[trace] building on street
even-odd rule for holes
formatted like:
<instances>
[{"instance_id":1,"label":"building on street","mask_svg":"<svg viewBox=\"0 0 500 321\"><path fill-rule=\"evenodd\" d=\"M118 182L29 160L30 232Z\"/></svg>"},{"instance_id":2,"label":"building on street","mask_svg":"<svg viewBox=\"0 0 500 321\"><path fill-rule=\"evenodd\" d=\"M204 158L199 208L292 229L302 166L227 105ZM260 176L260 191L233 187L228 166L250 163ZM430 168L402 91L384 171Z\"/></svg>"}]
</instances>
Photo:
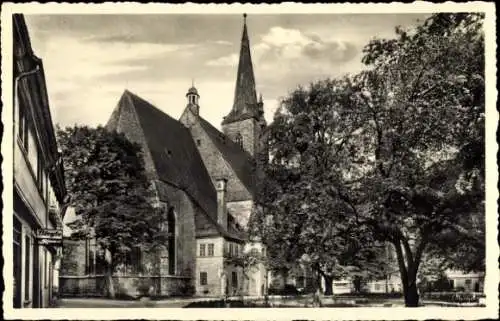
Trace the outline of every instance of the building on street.
<instances>
[{"instance_id":1,"label":"building on street","mask_svg":"<svg viewBox=\"0 0 500 321\"><path fill-rule=\"evenodd\" d=\"M44 308L50 305L53 297L57 274L56 270L62 245L62 216L64 211L66 194L63 167L58 151L47 95L44 71L42 62L33 52L23 15L13 14L13 50L14 64L13 68L14 86L14 125L13 130L14 144L13 148L14 154L13 238L14 308Z\"/></svg>"},{"instance_id":2,"label":"building on street","mask_svg":"<svg viewBox=\"0 0 500 321\"><path fill-rule=\"evenodd\" d=\"M124 133L128 139L141 145L144 153L146 170L151 181L156 190L157 206L164 210L166 219L165 230L170 239L161 253L155 253L153 261L159 262L159 266L140 274L137 265L149 265L148 256L140 253L126 266L115 272L114 278L118 288L130 295L135 295L137 280L146 276L153 280L155 295L167 296L189 293L202 296L241 295L264 295L266 276L263 264L244 268L238 259L245 253L262 253L262 246L257 242L250 242L244 232L253 208L256 181L259 173L260 156L267 153L265 138L266 123L264 119L262 97L257 97L245 14L243 28L234 102L228 114L222 121L222 132L200 116L200 94L194 85L186 91L186 108L178 121L174 119L142 98L125 89L107 124L108 129ZM61 289L63 295L103 295L102 277L96 264L95 254L99 250L67 238L65 242L65 257L62 268Z\"/></svg>"}]
</instances>

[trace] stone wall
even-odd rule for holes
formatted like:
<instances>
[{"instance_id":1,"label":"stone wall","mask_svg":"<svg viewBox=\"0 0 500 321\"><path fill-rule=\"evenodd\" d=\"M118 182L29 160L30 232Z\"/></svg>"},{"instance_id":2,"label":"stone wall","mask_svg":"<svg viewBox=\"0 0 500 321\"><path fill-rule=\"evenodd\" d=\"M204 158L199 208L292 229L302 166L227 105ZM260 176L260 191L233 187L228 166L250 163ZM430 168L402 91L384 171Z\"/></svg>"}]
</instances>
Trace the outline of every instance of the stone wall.
<instances>
[{"instance_id":1,"label":"stone wall","mask_svg":"<svg viewBox=\"0 0 500 321\"><path fill-rule=\"evenodd\" d=\"M196 212L201 210L185 192L161 181L156 181L155 184L158 190L158 194L162 203L167 208L173 207L175 213L176 221L176 271L175 275L193 278L195 266L195 218Z\"/></svg>"},{"instance_id":2,"label":"stone wall","mask_svg":"<svg viewBox=\"0 0 500 321\"><path fill-rule=\"evenodd\" d=\"M194 294L194 290L191 285L192 281L190 278L171 276L114 276L113 280L115 292L117 298L135 298L140 296L139 285L146 284L152 286L151 296L190 296ZM102 275L95 276L60 276L60 286L59 290L62 297L106 297L108 290L106 277Z\"/></svg>"},{"instance_id":3,"label":"stone wall","mask_svg":"<svg viewBox=\"0 0 500 321\"><path fill-rule=\"evenodd\" d=\"M234 217L239 225L245 228L247 228L251 213L252 213L253 204L254 203L250 200L247 201L229 202L226 204L228 212Z\"/></svg>"},{"instance_id":4,"label":"stone wall","mask_svg":"<svg viewBox=\"0 0 500 321\"><path fill-rule=\"evenodd\" d=\"M234 141L237 135L240 134L242 137L243 145L243 149L247 151L250 155L255 156L257 151L260 131L256 120L252 118L246 120L225 124L223 126L223 130L224 134Z\"/></svg>"},{"instance_id":5,"label":"stone wall","mask_svg":"<svg viewBox=\"0 0 500 321\"><path fill-rule=\"evenodd\" d=\"M198 122L193 122L189 128L205 166L215 187L217 177L218 178L223 177L227 179L227 188L226 201L234 201L247 200L252 198L251 194L241 182L231 167L209 137L205 132ZM188 110L181 120L181 121L186 122L189 114Z\"/></svg>"}]
</instances>

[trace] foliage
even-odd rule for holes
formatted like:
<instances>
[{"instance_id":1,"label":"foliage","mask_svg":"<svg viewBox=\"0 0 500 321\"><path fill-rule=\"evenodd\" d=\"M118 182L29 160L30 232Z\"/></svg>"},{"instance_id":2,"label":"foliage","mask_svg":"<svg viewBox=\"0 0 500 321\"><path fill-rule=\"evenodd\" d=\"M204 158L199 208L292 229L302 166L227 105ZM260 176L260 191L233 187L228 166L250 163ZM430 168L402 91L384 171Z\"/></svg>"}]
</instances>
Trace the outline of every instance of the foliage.
<instances>
[{"instance_id":1,"label":"foliage","mask_svg":"<svg viewBox=\"0 0 500 321\"><path fill-rule=\"evenodd\" d=\"M435 14L410 33L397 28L398 39L389 40L374 40L366 47L364 62L373 68L359 75L361 108L367 116L364 131L372 137L371 145L374 173L365 181L375 188L370 194L374 206L369 213L374 231L384 239L392 242L396 250L406 297L406 305L418 305L418 296L416 292L416 276L423 253L428 246L444 249L442 240L448 235L469 235L475 233L462 224L466 217L481 211L484 197L483 172L484 149L476 147L484 145L484 41L482 33L482 16L478 14ZM475 146L473 157L476 162L470 162L470 155L463 158L464 150L471 151L471 146ZM464 188L457 186L465 180Z\"/></svg>"},{"instance_id":2,"label":"foliage","mask_svg":"<svg viewBox=\"0 0 500 321\"><path fill-rule=\"evenodd\" d=\"M154 247L164 239L158 234L162 218L159 211L151 207L152 201L148 180L146 176L140 148L137 144L132 143L124 136L115 132L110 132L102 127L93 128L77 125L63 129L58 128L57 135L64 162L67 186L77 218L70 226L74 237L84 238L95 237L100 246L111 254L111 271L119 264L124 262L128 254L135 248L140 247L147 250Z\"/></svg>"},{"instance_id":3,"label":"foliage","mask_svg":"<svg viewBox=\"0 0 500 321\"><path fill-rule=\"evenodd\" d=\"M251 231L262 238L277 266L287 267L306 255L313 266L326 278L341 277L353 271L352 265L366 269L372 249L389 241L395 251L405 294L406 306L418 306L417 275L424 253L438 254L457 264L468 256L459 254L466 244L473 260L461 265L480 269L484 261L484 221L478 217L484 216L484 43L482 29L482 14L459 13L455 14L440 13L434 15L412 30L396 29L396 39L374 39L365 47L363 60L367 69L356 75L313 83L307 88L298 88L283 100L269 129L271 160L266 169L267 179L263 184Z\"/></svg>"}]
</instances>

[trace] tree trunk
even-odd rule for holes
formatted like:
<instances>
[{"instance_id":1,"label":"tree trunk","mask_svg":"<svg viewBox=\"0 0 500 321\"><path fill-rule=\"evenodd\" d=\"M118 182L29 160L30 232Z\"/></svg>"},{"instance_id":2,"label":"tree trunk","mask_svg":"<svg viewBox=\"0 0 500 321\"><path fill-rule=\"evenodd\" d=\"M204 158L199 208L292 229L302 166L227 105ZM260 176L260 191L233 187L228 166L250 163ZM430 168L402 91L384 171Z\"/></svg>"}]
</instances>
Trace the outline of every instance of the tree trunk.
<instances>
[{"instance_id":1,"label":"tree trunk","mask_svg":"<svg viewBox=\"0 0 500 321\"><path fill-rule=\"evenodd\" d=\"M355 290L356 293L360 293L361 292L362 278L357 276L356 275L353 279L353 283Z\"/></svg>"},{"instance_id":2,"label":"tree trunk","mask_svg":"<svg viewBox=\"0 0 500 321\"><path fill-rule=\"evenodd\" d=\"M334 277L323 274L323 277L325 281L325 290L324 295L329 296L333 295L333 284L332 286L333 280L333 278Z\"/></svg>"},{"instance_id":3,"label":"tree trunk","mask_svg":"<svg viewBox=\"0 0 500 321\"><path fill-rule=\"evenodd\" d=\"M282 272L283 284L284 288L287 284L288 282L288 270L282 270Z\"/></svg>"},{"instance_id":4,"label":"tree trunk","mask_svg":"<svg viewBox=\"0 0 500 321\"><path fill-rule=\"evenodd\" d=\"M408 307L418 307L419 305L419 295L417 289L416 283L412 281L412 284L409 284L405 292L405 306Z\"/></svg>"},{"instance_id":5,"label":"tree trunk","mask_svg":"<svg viewBox=\"0 0 500 321\"><path fill-rule=\"evenodd\" d=\"M112 299L114 299L116 295L114 286L113 277L112 278L113 272L113 268L110 263L108 265L106 268L106 280L108 293L108 297Z\"/></svg>"}]
</instances>

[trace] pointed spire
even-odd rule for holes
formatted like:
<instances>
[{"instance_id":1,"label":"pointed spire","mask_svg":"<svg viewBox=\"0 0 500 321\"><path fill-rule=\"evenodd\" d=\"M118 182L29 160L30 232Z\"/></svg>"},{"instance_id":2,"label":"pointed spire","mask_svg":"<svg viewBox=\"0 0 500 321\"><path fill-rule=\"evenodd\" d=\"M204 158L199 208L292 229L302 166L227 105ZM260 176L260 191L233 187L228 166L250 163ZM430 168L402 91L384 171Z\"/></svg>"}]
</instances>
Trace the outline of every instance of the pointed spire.
<instances>
[{"instance_id":1,"label":"pointed spire","mask_svg":"<svg viewBox=\"0 0 500 321\"><path fill-rule=\"evenodd\" d=\"M250 45L247 28L246 19L247 15L244 14L243 28L239 60L236 83L234 101L232 109L229 115L224 119L223 123L228 123L239 120L243 118L258 117L257 98L255 86L255 81L252 60L251 61Z\"/></svg>"}]
</instances>

